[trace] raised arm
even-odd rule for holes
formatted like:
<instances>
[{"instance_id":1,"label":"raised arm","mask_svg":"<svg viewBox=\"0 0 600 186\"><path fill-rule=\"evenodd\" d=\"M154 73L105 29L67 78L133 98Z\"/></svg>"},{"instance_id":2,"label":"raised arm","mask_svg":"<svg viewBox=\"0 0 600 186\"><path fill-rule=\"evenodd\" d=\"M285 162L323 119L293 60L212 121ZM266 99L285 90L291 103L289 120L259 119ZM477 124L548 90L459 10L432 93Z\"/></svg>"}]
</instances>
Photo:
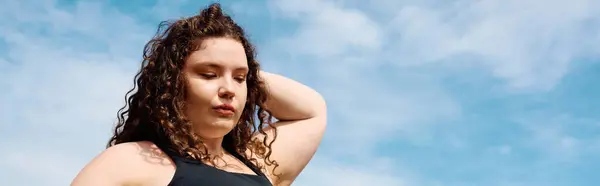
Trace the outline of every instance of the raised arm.
<instances>
[{"instance_id":1,"label":"raised arm","mask_svg":"<svg viewBox=\"0 0 600 186\"><path fill-rule=\"evenodd\" d=\"M295 81L279 75L266 72L261 72L261 77L265 80L270 94L267 103L267 108L276 119L280 120L273 125L277 128L277 137L272 147L273 152L271 157L278 162L279 166L275 173L281 174L276 181L281 185L289 185L300 173L308 163L315 153L320 143L326 127L326 104L322 96L314 90L307 86ZM272 134L273 132L272 128L265 131Z\"/></svg>"}]
</instances>

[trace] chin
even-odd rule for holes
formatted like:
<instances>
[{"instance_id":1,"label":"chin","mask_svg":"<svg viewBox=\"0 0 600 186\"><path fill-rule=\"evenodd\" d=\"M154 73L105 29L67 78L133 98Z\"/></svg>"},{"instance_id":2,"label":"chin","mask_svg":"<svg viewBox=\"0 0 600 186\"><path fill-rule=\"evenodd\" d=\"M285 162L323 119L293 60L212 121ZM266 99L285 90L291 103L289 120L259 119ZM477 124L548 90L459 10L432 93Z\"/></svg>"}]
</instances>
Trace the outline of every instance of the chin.
<instances>
[{"instance_id":1,"label":"chin","mask_svg":"<svg viewBox=\"0 0 600 186\"><path fill-rule=\"evenodd\" d=\"M216 138L223 137L228 133L235 127L235 123L231 120L227 121L219 120L211 122L209 124L199 127L200 128L199 132L200 132L202 137L207 138Z\"/></svg>"},{"instance_id":2,"label":"chin","mask_svg":"<svg viewBox=\"0 0 600 186\"><path fill-rule=\"evenodd\" d=\"M214 117L206 116L202 118L193 118L198 122L193 122L194 124L193 128L200 137L205 138L219 138L223 137L228 133L233 130L237 123L238 119L235 117Z\"/></svg>"},{"instance_id":3,"label":"chin","mask_svg":"<svg viewBox=\"0 0 600 186\"><path fill-rule=\"evenodd\" d=\"M231 121L217 121L212 123L212 127L214 127L216 129L221 129L228 130L228 131L233 129L235 127L235 123Z\"/></svg>"}]
</instances>

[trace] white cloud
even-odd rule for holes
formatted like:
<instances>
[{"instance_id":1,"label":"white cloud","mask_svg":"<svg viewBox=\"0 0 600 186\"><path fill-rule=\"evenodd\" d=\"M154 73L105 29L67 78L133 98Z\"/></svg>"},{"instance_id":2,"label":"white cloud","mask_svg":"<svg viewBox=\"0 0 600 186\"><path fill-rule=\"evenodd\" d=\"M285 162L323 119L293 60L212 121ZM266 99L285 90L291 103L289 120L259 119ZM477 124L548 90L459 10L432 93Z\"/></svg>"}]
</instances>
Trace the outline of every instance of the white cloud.
<instances>
[{"instance_id":1,"label":"white cloud","mask_svg":"<svg viewBox=\"0 0 600 186\"><path fill-rule=\"evenodd\" d=\"M338 163L339 160L331 159L322 159L316 158L305 170L302 174L303 174L293 185L320 186L338 185L351 186L365 186L369 185L394 186L403 186L414 185L414 181L405 176L399 177L398 174L402 172L402 168L392 167L390 160L380 159L371 159L368 164L350 163Z\"/></svg>"},{"instance_id":2,"label":"white cloud","mask_svg":"<svg viewBox=\"0 0 600 186\"><path fill-rule=\"evenodd\" d=\"M358 9L349 8L338 2L313 0L309 1L284 0L270 2L275 14L300 23L298 29L289 36L273 43L272 50L296 57L291 61L297 60L299 65L311 65L303 59L309 58L318 60L315 68L303 73L310 74L315 81L315 86L326 98L330 104L331 122L336 125L329 125L321 153L317 154L316 159L323 158L329 161L314 161L297 184L307 185L414 185L414 178L407 179L411 171L401 171L397 167L399 162L392 162L396 169L383 171L375 167L361 164L356 162L372 162L383 157L375 151L378 143L399 138L409 140L416 144L429 143L433 137L432 128L442 129L451 126L433 125L435 122L459 118L461 114L460 105L440 87L437 80L421 73L403 69L399 72L383 73L381 55L388 49L383 49L386 39L383 27L372 19L364 12ZM351 163L344 162L336 157L357 160ZM398 147L388 146L390 151ZM348 180L342 184L339 180Z\"/></svg>"},{"instance_id":3,"label":"white cloud","mask_svg":"<svg viewBox=\"0 0 600 186\"><path fill-rule=\"evenodd\" d=\"M384 41L384 29L361 10L344 7L342 3L316 0L306 1L283 0L279 1L270 1L274 12L301 23L298 29L288 37L273 43L275 51L297 56L301 56L318 59L317 67L311 70L318 82L315 86L326 98L329 102L342 104L330 104L332 117L341 119L333 121L344 125L330 125L326 138L330 144L327 149L341 154L361 156L371 155L371 149L379 142L396 138L408 139L420 144L432 139L431 124L441 121L455 119L461 116L460 105L439 86L439 82L429 76L413 71L389 66L399 71L388 74L381 72L382 61L380 55L386 51L381 48ZM304 58L300 58L298 63L306 65Z\"/></svg>"},{"instance_id":4,"label":"white cloud","mask_svg":"<svg viewBox=\"0 0 600 186\"><path fill-rule=\"evenodd\" d=\"M111 129L115 121L117 109L122 106L125 91L131 86L133 74L124 66L113 64L109 61L96 61L100 55L89 58L71 58L58 55L45 55L36 52L37 59L24 61L17 59L11 61L18 64L11 68L11 72L4 74L0 84L8 84L5 87L8 92L0 98L0 102L4 103L0 107L3 128L17 133L5 135L3 140L12 141L8 146L12 150L2 151L2 163L6 169L23 171L34 181L46 180L45 185L63 185L70 180L85 163L102 150L110 135ZM47 47L46 51L50 53L59 52ZM23 177L13 177L17 179Z\"/></svg>"},{"instance_id":5,"label":"white cloud","mask_svg":"<svg viewBox=\"0 0 600 186\"><path fill-rule=\"evenodd\" d=\"M7 148L0 151L2 171L16 175L2 181L10 185L67 185L81 168L93 157L102 150L110 135L112 127L116 119L116 112L124 102L124 93L134 84L132 79L139 62L132 59L135 54L141 54L143 44L139 44L142 38L149 37L148 32L137 32L143 30L131 18L101 4L86 2L77 3L71 10L57 7L55 1L10 1L0 11L3 26L0 30L0 38L8 44L6 55L0 56L3 90L0 94L0 111L1 124L5 131L1 132Z\"/></svg>"},{"instance_id":6,"label":"white cloud","mask_svg":"<svg viewBox=\"0 0 600 186\"><path fill-rule=\"evenodd\" d=\"M293 44L287 49L309 54L329 55L335 57L343 57L366 51L370 54L365 62L373 65L386 61L402 66L410 66L426 64L439 61L447 61L456 65L473 62L489 70L493 76L507 81L508 89L516 91L529 91L550 90L569 70L574 62L583 57L600 54L595 48L600 47L600 38L596 30L600 29L597 24L600 19L600 3L591 0L513 1L490 0L480 1L453 1L449 2L433 1L379 1L367 4L350 1L337 1L315 0L308 1L288 0L273 1L281 14L295 18L303 24L297 33L289 39ZM352 9L352 5L373 11L367 12ZM379 18L374 21L373 15L384 15L392 18ZM460 56L471 56L471 61L461 61ZM350 46L355 50L344 50Z\"/></svg>"},{"instance_id":7,"label":"white cloud","mask_svg":"<svg viewBox=\"0 0 600 186\"><path fill-rule=\"evenodd\" d=\"M167 18L175 18L180 17L183 15L178 15L176 14L180 13L180 9L185 5L188 0L157 0L153 7L151 9L152 14L151 15L156 18L162 19ZM199 6L198 10L202 9Z\"/></svg>"},{"instance_id":8,"label":"white cloud","mask_svg":"<svg viewBox=\"0 0 600 186\"><path fill-rule=\"evenodd\" d=\"M580 57L593 54L590 48L599 47L597 33L598 27L590 26L589 22L598 22L600 17L598 13L600 5L594 1L581 0L573 1L556 0L548 1L505 1L487 0L485 1L455 1L454 6L435 7L409 6L402 7L395 19L396 32L403 42L400 46L400 53L410 55L419 61L438 60L462 54L477 56L479 61L489 67L494 76L506 79L510 87L519 90L549 90L568 72L571 63L575 62Z\"/></svg>"},{"instance_id":9,"label":"white cloud","mask_svg":"<svg viewBox=\"0 0 600 186\"><path fill-rule=\"evenodd\" d=\"M561 113L554 111L548 109L528 112L523 113L513 120L517 122L524 128L528 135L524 139L522 144L517 144L526 149L533 149L540 153L538 161L544 165L548 164L573 165L585 162L590 154L596 154L600 152L600 138L596 135L589 135L588 131L596 131L600 129L599 126L594 125L595 120L574 117L568 113Z\"/></svg>"},{"instance_id":10,"label":"white cloud","mask_svg":"<svg viewBox=\"0 0 600 186\"><path fill-rule=\"evenodd\" d=\"M568 71L578 58L596 54L591 48L600 45L589 40L598 38L593 28L584 28L586 21L600 21L594 1L579 0L571 2L554 0L530 2L516 1L455 1L443 3L436 1L379 1L369 4L347 1L312 0L308 1L290 0L271 0L271 8L277 14L300 23L298 30L274 44L274 48L294 56L316 57L321 61L316 70L322 86L321 90L329 100L346 104L336 109L353 127L341 127L333 134L347 137L335 138L343 141L359 136L364 137L351 142L371 144L377 141L374 136L385 138L384 132L393 133L399 130L409 131L421 128L426 123L452 119L460 115L460 106L435 80L436 70L427 75L412 75L436 63L454 63L445 66L467 67L466 63L474 63L490 72L493 76L506 80L507 90L520 91L551 90ZM399 75L386 79L375 79L374 76L380 77L382 68L395 69ZM383 14L391 17L387 19L372 16ZM459 58L466 55L471 58ZM351 91L356 94L344 94ZM357 95L371 95L362 97Z\"/></svg>"},{"instance_id":11,"label":"white cloud","mask_svg":"<svg viewBox=\"0 0 600 186\"><path fill-rule=\"evenodd\" d=\"M330 73L322 81L326 84L319 89L331 103L342 103L331 106L331 114L339 119L334 123L345 123L341 125L330 125L328 132L332 144L329 148L339 148L343 151L352 152L347 149L354 149L366 153L378 142L395 138L399 138L411 140L416 143L427 142L431 137L433 129L433 124L443 120L447 121L459 118L461 114L461 106L439 88L437 82L420 75L407 72L389 78L394 81L385 83L385 78L361 78L368 74L376 74L376 70L365 67L360 68L356 67L342 68L339 73L331 68L323 68L322 74ZM437 129L451 126L437 125ZM323 67L329 67L329 65L323 65ZM399 89L394 87L404 87Z\"/></svg>"},{"instance_id":12,"label":"white cloud","mask_svg":"<svg viewBox=\"0 0 600 186\"><path fill-rule=\"evenodd\" d=\"M334 156L340 154L360 155L367 159L376 156L370 149L381 141L390 139L392 135L410 135L406 139L419 142L427 141L436 129L443 130L447 126L441 125L461 116L461 106L436 82L436 76L446 72L439 72L441 66L459 69L459 73L475 69L503 82L503 90L534 93L552 90L571 69L581 63L580 59L599 55L600 39L599 35L600 3L591 0L511 1L494 0L472 1L463 0L453 1L375 1L367 4L363 1L295 0L271 0L271 6L275 13L300 24L297 30L271 48L277 49L303 64L303 59L317 57L313 78L319 80L318 87L330 102L340 103L331 112L333 116L340 115L336 126L330 125L326 142L332 142L325 150L338 149L318 156ZM581 141L573 137L535 130L534 135L539 144L562 149L555 151L560 152L581 148ZM506 155L517 153L512 143L492 149L498 153ZM325 172L329 167L319 167ZM358 167L348 168L358 171ZM418 74L425 71L431 74ZM565 154L557 156L572 156Z\"/></svg>"},{"instance_id":13,"label":"white cloud","mask_svg":"<svg viewBox=\"0 0 600 186\"><path fill-rule=\"evenodd\" d=\"M293 37L283 38L274 45L285 46L287 50L292 50L294 54L303 54L329 58L333 56L342 56L351 53L363 53L380 49L382 40L381 30L378 24L374 22L363 12L357 9L348 9L340 6L330 1L311 0L307 1L289 0L283 0L279 1L271 1L275 12L286 17L294 19L300 23L300 26Z\"/></svg>"},{"instance_id":14,"label":"white cloud","mask_svg":"<svg viewBox=\"0 0 600 186\"><path fill-rule=\"evenodd\" d=\"M462 68L465 61L451 60L460 55L473 56L465 63L473 63L490 71L493 76L506 80L511 90L549 90L566 74L577 58L599 54L600 33L587 31L597 29L600 5L596 2L583 0L569 1L501 1L497 0L444 2L444 6L435 5L440 1L375 1L369 4L359 1L282 0L270 1L275 13L300 24L297 31L286 38L273 38L272 50L261 50L265 53L280 52L321 60L318 67L301 73L315 79L316 86L330 101L332 118L337 120L329 126L324 147L298 180L298 185L339 185L340 180L348 181L347 185L418 185L409 169L397 172L398 162L388 161L370 149L381 141L396 138L406 139L413 143L426 143L433 138L436 130L444 130L454 126L443 124L463 116L461 105L444 89L432 70L425 70L431 65L444 65ZM65 185L85 163L103 148L126 90L131 87L133 74L136 70L143 43L155 29L146 27L134 19L100 3L81 2L68 9L57 9L55 0L40 1L8 1L0 9L0 38L8 44L8 55L0 57L0 85L9 91L0 92L0 108L1 126L10 130L1 131L5 140L16 141L5 144L15 151L0 151L0 171L28 175L27 180L11 175L9 183L37 182L46 185ZM593 148L598 149L599 139L586 139L564 132L565 126L549 128L544 125L535 125L529 128L534 140L531 145L560 157L572 158ZM518 144L507 144L492 148L494 152L507 155L518 154ZM158 17L174 17L180 6L176 3L160 11L154 10ZM316 65L311 62L289 63L289 65ZM460 138L450 143L465 147ZM344 162L350 158L357 162Z\"/></svg>"},{"instance_id":15,"label":"white cloud","mask_svg":"<svg viewBox=\"0 0 600 186\"><path fill-rule=\"evenodd\" d=\"M3 155L0 164L3 167L1 171L7 171L6 178L3 178L0 182L4 185L69 185L71 180L82 166L90 160L86 159L82 159L79 154L72 154L78 152L73 150L67 150L67 152L61 152L56 149L42 147L38 143L35 148L25 149L20 145L18 151L2 151ZM7 176L13 174L16 176Z\"/></svg>"}]
</instances>

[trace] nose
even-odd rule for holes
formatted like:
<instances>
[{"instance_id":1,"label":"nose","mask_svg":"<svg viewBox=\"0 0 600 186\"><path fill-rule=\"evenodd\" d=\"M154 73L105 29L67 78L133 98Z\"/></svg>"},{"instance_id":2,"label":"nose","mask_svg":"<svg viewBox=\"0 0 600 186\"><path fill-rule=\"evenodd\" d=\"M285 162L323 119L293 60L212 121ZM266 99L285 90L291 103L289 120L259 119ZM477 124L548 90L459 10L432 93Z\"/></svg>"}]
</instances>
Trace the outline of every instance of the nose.
<instances>
[{"instance_id":1,"label":"nose","mask_svg":"<svg viewBox=\"0 0 600 186\"><path fill-rule=\"evenodd\" d=\"M232 78L222 78L221 84L219 89L218 96L221 98L227 99L231 99L235 96L234 87L234 83Z\"/></svg>"}]
</instances>

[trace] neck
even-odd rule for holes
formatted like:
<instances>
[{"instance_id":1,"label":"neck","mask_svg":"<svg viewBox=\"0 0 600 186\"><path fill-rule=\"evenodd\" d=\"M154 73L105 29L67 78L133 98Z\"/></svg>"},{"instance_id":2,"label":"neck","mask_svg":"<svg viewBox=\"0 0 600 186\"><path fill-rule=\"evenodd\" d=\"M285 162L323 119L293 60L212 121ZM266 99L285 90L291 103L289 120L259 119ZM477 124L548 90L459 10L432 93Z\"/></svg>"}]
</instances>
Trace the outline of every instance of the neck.
<instances>
[{"instance_id":1,"label":"neck","mask_svg":"<svg viewBox=\"0 0 600 186\"><path fill-rule=\"evenodd\" d=\"M203 143L204 143L209 156L219 156L223 155L225 150L223 149L222 145L223 137L219 137L221 138L202 138Z\"/></svg>"}]
</instances>

